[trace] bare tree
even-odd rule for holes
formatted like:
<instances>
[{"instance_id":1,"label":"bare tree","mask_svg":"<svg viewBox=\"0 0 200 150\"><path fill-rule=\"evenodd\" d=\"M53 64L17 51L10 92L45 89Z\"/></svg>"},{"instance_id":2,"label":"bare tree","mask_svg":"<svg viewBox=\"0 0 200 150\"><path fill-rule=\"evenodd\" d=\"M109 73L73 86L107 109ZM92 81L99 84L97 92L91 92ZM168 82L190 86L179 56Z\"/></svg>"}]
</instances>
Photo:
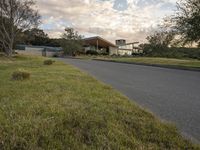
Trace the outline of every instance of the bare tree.
<instances>
[{"instance_id":1,"label":"bare tree","mask_svg":"<svg viewBox=\"0 0 200 150\"><path fill-rule=\"evenodd\" d=\"M13 52L13 46L18 34L22 31L38 25L40 21L40 16L38 13L38 11L33 8L35 6L35 2L32 0L0 0L0 42L2 46L3 46L5 51L8 56L11 56Z\"/></svg>"}]
</instances>

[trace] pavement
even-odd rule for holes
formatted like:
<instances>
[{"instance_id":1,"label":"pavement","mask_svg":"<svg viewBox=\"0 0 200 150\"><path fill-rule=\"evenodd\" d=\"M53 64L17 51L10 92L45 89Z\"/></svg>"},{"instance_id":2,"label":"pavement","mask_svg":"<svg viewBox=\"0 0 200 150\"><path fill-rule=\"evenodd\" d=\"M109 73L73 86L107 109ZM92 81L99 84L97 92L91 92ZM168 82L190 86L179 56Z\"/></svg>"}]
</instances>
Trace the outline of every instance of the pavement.
<instances>
[{"instance_id":1,"label":"pavement","mask_svg":"<svg viewBox=\"0 0 200 150\"><path fill-rule=\"evenodd\" d=\"M58 59L68 64L70 64L88 73L93 76L97 79L105 83L110 85L119 91L144 108L152 112L161 119L175 124L185 137L192 139L193 141L200 142L200 72L157 67L129 64L109 62L98 61L92 60L84 60L65 58L60 58Z\"/></svg>"}]
</instances>

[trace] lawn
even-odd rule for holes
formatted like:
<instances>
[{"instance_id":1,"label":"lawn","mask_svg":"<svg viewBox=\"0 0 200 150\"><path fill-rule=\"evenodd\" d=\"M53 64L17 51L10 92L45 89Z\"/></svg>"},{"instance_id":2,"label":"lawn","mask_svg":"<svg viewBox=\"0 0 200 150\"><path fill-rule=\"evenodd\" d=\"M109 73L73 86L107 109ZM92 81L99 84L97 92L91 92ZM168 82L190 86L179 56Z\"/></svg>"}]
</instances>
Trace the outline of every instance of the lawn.
<instances>
[{"instance_id":1,"label":"lawn","mask_svg":"<svg viewBox=\"0 0 200 150\"><path fill-rule=\"evenodd\" d=\"M77 150L86 149L123 149L127 150L138 149L142 150L150 149L154 150L159 149L172 149L176 150L191 149L200 149L199 147L184 139L173 125L159 121L155 116L143 109L115 90L73 67L59 62L49 66L43 65L44 58L27 56L17 56L11 59L5 58L0 58L0 150L14 149L18 150L63 149L73 149ZM22 81L15 81L11 79L11 74L18 69L23 69L31 74L30 79Z\"/></svg>"},{"instance_id":2,"label":"lawn","mask_svg":"<svg viewBox=\"0 0 200 150\"><path fill-rule=\"evenodd\" d=\"M194 68L200 68L200 60L190 59L177 59L167 58L151 57L129 57L131 58L127 57L128 58L124 57L119 58L105 57L97 57L97 59L106 60L110 60L118 62L122 62L135 63L152 64L159 65L176 66L177 67Z\"/></svg>"}]
</instances>

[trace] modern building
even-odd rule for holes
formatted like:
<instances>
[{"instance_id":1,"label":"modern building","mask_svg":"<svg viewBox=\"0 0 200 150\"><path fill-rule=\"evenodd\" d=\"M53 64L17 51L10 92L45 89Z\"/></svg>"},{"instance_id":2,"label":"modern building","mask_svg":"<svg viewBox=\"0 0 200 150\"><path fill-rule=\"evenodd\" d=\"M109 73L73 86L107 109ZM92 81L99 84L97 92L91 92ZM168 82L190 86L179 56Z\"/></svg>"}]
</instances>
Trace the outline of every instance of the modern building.
<instances>
[{"instance_id":1,"label":"modern building","mask_svg":"<svg viewBox=\"0 0 200 150\"><path fill-rule=\"evenodd\" d=\"M138 42L126 43L126 40L122 39L118 39L120 40L116 40L116 44L118 47L118 54L121 55L132 55L134 53L139 53L142 51L136 46L135 45L140 43Z\"/></svg>"},{"instance_id":2,"label":"modern building","mask_svg":"<svg viewBox=\"0 0 200 150\"><path fill-rule=\"evenodd\" d=\"M114 44L98 36L94 37L92 37L83 39L84 45L84 51L86 52L90 50L96 51L100 53L108 53L110 55L117 54L117 51L118 47Z\"/></svg>"},{"instance_id":3,"label":"modern building","mask_svg":"<svg viewBox=\"0 0 200 150\"><path fill-rule=\"evenodd\" d=\"M134 53L139 53L142 51L135 45L140 43L138 42L126 43L126 40L122 39L116 40L116 45L98 36L94 37L92 37L83 39L84 43L84 51L86 52L90 50L96 51L100 53L106 53L110 55L129 55L129 56L133 54Z\"/></svg>"}]
</instances>

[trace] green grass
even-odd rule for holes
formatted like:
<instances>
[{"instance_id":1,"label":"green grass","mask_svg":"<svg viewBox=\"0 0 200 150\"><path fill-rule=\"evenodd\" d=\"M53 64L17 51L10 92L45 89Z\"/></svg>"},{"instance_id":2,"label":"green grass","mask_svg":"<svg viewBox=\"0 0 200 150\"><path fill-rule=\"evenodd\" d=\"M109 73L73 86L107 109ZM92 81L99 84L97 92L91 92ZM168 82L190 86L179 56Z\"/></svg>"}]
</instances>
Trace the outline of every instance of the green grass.
<instances>
[{"instance_id":1,"label":"green grass","mask_svg":"<svg viewBox=\"0 0 200 150\"><path fill-rule=\"evenodd\" d=\"M159 149L173 149L177 150L190 149L199 149L199 147L184 139L173 125L162 123L150 113L144 110L110 87L101 83L88 75L71 66L58 62L50 66L43 65L44 58L25 56L20 56L11 59L5 58L0 58L0 149L34 150L49 149L101 149L123 149L127 150L138 149L142 150L150 149L154 150ZM31 73L30 79L22 81L15 81L11 79L12 73L19 69L23 69Z\"/></svg>"},{"instance_id":2,"label":"green grass","mask_svg":"<svg viewBox=\"0 0 200 150\"><path fill-rule=\"evenodd\" d=\"M189 68L200 68L200 60L190 59L178 59L166 58L150 57L137 57L125 58L121 57L121 58L103 57L99 57L99 59L97 56L97 59L110 60L112 60L118 62L140 63L149 64L165 65L172 66L177 66Z\"/></svg>"}]
</instances>

